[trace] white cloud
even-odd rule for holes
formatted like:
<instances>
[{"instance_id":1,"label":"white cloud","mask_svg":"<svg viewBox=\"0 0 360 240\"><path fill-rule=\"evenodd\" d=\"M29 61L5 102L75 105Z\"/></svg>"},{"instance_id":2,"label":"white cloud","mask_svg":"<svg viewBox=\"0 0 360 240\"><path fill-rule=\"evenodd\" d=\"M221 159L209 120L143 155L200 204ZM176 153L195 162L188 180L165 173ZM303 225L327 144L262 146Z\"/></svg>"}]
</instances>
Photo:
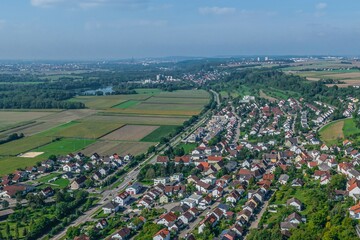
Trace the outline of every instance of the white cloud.
<instances>
[{"instance_id":1,"label":"white cloud","mask_svg":"<svg viewBox=\"0 0 360 240\"><path fill-rule=\"evenodd\" d=\"M201 7L203 8L199 8L199 12L202 14L206 15L207 14L222 15L234 13L236 10L235 8L225 7Z\"/></svg>"},{"instance_id":2,"label":"white cloud","mask_svg":"<svg viewBox=\"0 0 360 240\"><path fill-rule=\"evenodd\" d=\"M322 2L320 3L319 3L314 7L318 10L322 10L326 9L328 5L327 4L327 3Z\"/></svg>"}]
</instances>

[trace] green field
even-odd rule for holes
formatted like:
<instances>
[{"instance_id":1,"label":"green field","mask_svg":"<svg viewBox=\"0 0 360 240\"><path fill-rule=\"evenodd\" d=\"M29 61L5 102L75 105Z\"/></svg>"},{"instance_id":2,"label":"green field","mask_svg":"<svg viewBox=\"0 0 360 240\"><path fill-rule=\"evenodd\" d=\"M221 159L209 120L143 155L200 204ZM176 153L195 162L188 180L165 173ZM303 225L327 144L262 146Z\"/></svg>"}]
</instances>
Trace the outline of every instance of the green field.
<instances>
[{"instance_id":1,"label":"green field","mask_svg":"<svg viewBox=\"0 0 360 240\"><path fill-rule=\"evenodd\" d=\"M4 176L2 175L7 174L14 172L17 169L23 169L27 167L36 165L37 162L39 162L39 159L35 158L31 158L11 157L2 157L4 158L0 158L0 176Z\"/></svg>"},{"instance_id":2,"label":"green field","mask_svg":"<svg viewBox=\"0 0 360 240\"><path fill-rule=\"evenodd\" d=\"M118 105L114 106L114 108L125 109L132 107L140 103L139 102L139 101L132 100L128 100L128 101L122 103Z\"/></svg>"},{"instance_id":3,"label":"green field","mask_svg":"<svg viewBox=\"0 0 360 240\"><path fill-rule=\"evenodd\" d=\"M112 131L117 129L123 126L124 124L113 121L113 122L89 121L81 122L77 121L73 121L60 126L59 126L45 132L41 133L41 135L48 136L60 137L77 138L85 138L96 139L101 137Z\"/></svg>"},{"instance_id":4,"label":"green field","mask_svg":"<svg viewBox=\"0 0 360 240\"><path fill-rule=\"evenodd\" d=\"M140 140L143 142L160 142L160 141L162 137L166 137L171 133L175 131L175 129L179 126L160 126L160 127L142 139Z\"/></svg>"},{"instance_id":5,"label":"green field","mask_svg":"<svg viewBox=\"0 0 360 240\"><path fill-rule=\"evenodd\" d=\"M28 151L43 145L50 143L53 139L52 137L46 137L39 135L34 135L32 136L27 137L14 141L10 142L0 145L0 155L5 156L15 156L21 153L24 153Z\"/></svg>"},{"instance_id":6,"label":"green field","mask_svg":"<svg viewBox=\"0 0 360 240\"><path fill-rule=\"evenodd\" d=\"M51 155L65 155L70 153L74 153L81 150L89 145L96 142L94 141L96 140L86 139L69 139L65 138L58 141L53 142L44 146L35 149L32 151L39 152L43 152L45 153L35 158L44 159L45 159Z\"/></svg>"},{"instance_id":7,"label":"green field","mask_svg":"<svg viewBox=\"0 0 360 240\"><path fill-rule=\"evenodd\" d=\"M64 155L84 150L91 154L97 151L113 154L115 152L122 154L132 153L136 155L147 151L148 147L159 142L162 137L166 137L192 116L198 114L209 101L210 97L209 93L203 90L184 90L167 92L157 89L137 89L137 94L101 96L82 96L71 99L68 101L79 101L84 103L89 109L56 111L52 110L47 111L25 110L0 112L0 129L5 129L13 127L19 127L2 133L7 134L22 130L25 134L25 138L0 145L0 174L10 173L17 169L35 165L38 162L46 159L51 155ZM95 140L117 129L126 124L160 126L160 127L139 141L99 141ZM31 151L45 153L33 158L21 158L17 155ZM60 77L57 75L54 79Z\"/></svg>"}]
</instances>

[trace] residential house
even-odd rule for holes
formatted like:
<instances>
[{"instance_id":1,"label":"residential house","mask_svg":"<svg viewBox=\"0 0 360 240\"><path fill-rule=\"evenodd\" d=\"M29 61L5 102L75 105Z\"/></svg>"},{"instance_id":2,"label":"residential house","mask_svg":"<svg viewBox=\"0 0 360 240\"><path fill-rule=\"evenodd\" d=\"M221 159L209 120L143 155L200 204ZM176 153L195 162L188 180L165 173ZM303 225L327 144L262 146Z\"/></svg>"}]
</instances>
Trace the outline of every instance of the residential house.
<instances>
[{"instance_id":1,"label":"residential house","mask_svg":"<svg viewBox=\"0 0 360 240\"><path fill-rule=\"evenodd\" d=\"M168 229L164 228L162 229L156 233L153 237L153 240L170 240L170 231Z\"/></svg>"},{"instance_id":2,"label":"residential house","mask_svg":"<svg viewBox=\"0 0 360 240\"><path fill-rule=\"evenodd\" d=\"M286 205L288 206L292 206L296 208L298 210L296 211L301 211L302 209L302 202L301 204L300 200L297 199L293 197L294 198L292 198L288 200L287 201Z\"/></svg>"},{"instance_id":3,"label":"residential house","mask_svg":"<svg viewBox=\"0 0 360 240\"><path fill-rule=\"evenodd\" d=\"M127 205L130 200L131 200L131 196L125 191L123 191L114 198L113 201L117 203L121 206L123 206Z\"/></svg>"}]
</instances>

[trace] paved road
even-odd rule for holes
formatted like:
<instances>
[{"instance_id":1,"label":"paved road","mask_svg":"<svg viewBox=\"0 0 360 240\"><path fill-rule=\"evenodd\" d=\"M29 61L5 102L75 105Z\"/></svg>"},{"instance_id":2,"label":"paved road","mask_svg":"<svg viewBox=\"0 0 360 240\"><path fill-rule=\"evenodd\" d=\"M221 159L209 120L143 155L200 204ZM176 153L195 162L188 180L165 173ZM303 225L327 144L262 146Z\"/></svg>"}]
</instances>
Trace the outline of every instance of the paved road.
<instances>
[{"instance_id":1,"label":"paved road","mask_svg":"<svg viewBox=\"0 0 360 240\"><path fill-rule=\"evenodd\" d=\"M181 232L179 236L180 239L185 238L185 237L187 234L192 232L198 225L203 219L202 217L204 217L210 212L214 210L220 204L219 202L215 202L211 207L211 209L206 209L198 216L197 216L196 220L192 222L189 224L189 228L182 231Z\"/></svg>"},{"instance_id":2,"label":"paved road","mask_svg":"<svg viewBox=\"0 0 360 240\"><path fill-rule=\"evenodd\" d=\"M51 238L51 239L55 240L59 240L65 236L67 229L71 226L77 226L87 221L91 221L94 213L100 209L107 203L118 193L127 187L129 183L135 180L141 169L147 164L151 164L156 162L157 156L162 154L169 148L165 145L159 149L159 154L153 154L149 157L137 167L128 172L124 178L117 181L123 181L117 188L106 190L100 194L103 196L99 202L99 205L86 212L72 223L70 226L66 227L63 231ZM203 124L208 118L207 116L210 111L204 114L202 118L195 125L191 126L184 130L184 132L190 132L190 134ZM170 140L170 146L173 147L180 143L182 139L182 132L179 135ZM217 97L217 101L219 101L219 96L216 92L212 91Z\"/></svg>"},{"instance_id":3,"label":"paved road","mask_svg":"<svg viewBox=\"0 0 360 240\"><path fill-rule=\"evenodd\" d=\"M216 92L212 90L209 90L215 95L215 99L217 103L218 107L220 107L221 103L219 94Z\"/></svg>"},{"instance_id":4,"label":"paved road","mask_svg":"<svg viewBox=\"0 0 360 240\"><path fill-rule=\"evenodd\" d=\"M267 201L265 201L260 212L256 215L255 221L252 222L249 228L250 229L257 229L259 224L259 222L261 219L267 208L269 204L269 200L271 197L276 191L274 191L271 195Z\"/></svg>"},{"instance_id":5,"label":"paved road","mask_svg":"<svg viewBox=\"0 0 360 240\"><path fill-rule=\"evenodd\" d=\"M236 144L237 144L240 138L240 133L241 135L240 128L241 120L240 116L236 113L236 109L233 105L233 103L231 104L232 112L237 119L238 121L238 125L236 129L236 134L233 141L235 145Z\"/></svg>"}]
</instances>

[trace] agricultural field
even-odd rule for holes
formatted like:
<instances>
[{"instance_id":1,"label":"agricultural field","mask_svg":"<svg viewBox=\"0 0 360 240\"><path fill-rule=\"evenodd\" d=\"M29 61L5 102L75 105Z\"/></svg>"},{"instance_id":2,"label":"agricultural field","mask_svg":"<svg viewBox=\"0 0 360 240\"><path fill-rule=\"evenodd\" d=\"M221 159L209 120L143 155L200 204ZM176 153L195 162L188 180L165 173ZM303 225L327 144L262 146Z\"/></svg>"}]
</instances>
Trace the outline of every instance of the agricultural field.
<instances>
[{"instance_id":1,"label":"agricultural field","mask_svg":"<svg viewBox=\"0 0 360 240\"><path fill-rule=\"evenodd\" d=\"M45 145L51 142L51 141L55 139L51 137L46 137L38 135L32 135L34 136L27 137L14 141L10 142L0 145L0 156L15 156L22 153L28 152L28 151L43 145Z\"/></svg>"},{"instance_id":2,"label":"agricultural field","mask_svg":"<svg viewBox=\"0 0 360 240\"><path fill-rule=\"evenodd\" d=\"M89 121L83 122L77 121L74 121L61 125L45 132L41 133L41 135L47 136L60 137L75 138L96 139L101 137L123 126L123 123L113 122Z\"/></svg>"},{"instance_id":3,"label":"agricultural field","mask_svg":"<svg viewBox=\"0 0 360 240\"><path fill-rule=\"evenodd\" d=\"M95 115L84 119L81 121L86 122L86 121L111 122L120 122L124 124L148 125L182 125L184 121L188 120L188 117L168 116L145 115L131 115L111 113L104 113L100 115Z\"/></svg>"},{"instance_id":4,"label":"agricultural field","mask_svg":"<svg viewBox=\"0 0 360 240\"><path fill-rule=\"evenodd\" d=\"M140 103L138 102L140 101L131 100L127 100L129 101L126 101L122 103L115 106L114 107L114 108L125 109L132 107Z\"/></svg>"},{"instance_id":5,"label":"agricultural field","mask_svg":"<svg viewBox=\"0 0 360 240\"><path fill-rule=\"evenodd\" d=\"M11 157L0 157L0 176L4 176L2 175L7 174L14 172L16 169L21 168L25 168L27 167L36 165L36 163L40 160L37 158L31 158Z\"/></svg>"},{"instance_id":6,"label":"agricultural field","mask_svg":"<svg viewBox=\"0 0 360 240\"><path fill-rule=\"evenodd\" d=\"M159 128L159 126L139 125L125 125L125 126L118 129L108 134L101 138L103 140L114 140L131 141L135 141L140 140L158 128Z\"/></svg>"},{"instance_id":7,"label":"agricultural field","mask_svg":"<svg viewBox=\"0 0 360 240\"><path fill-rule=\"evenodd\" d=\"M200 104L204 105L208 103L210 101L206 98L177 98L159 97L156 96L152 97L143 102L148 104L150 103L165 104L189 104L191 105L196 104Z\"/></svg>"},{"instance_id":8,"label":"agricultural field","mask_svg":"<svg viewBox=\"0 0 360 240\"><path fill-rule=\"evenodd\" d=\"M338 80L345 83L337 84L327 84L327 86L331 87L335 85L339 87L346 87L360 85L360 71L357 69L330 69L332 70L326 69L328 70L321 70L315 71L311 70L307 71L290 71L286 72L289 73L301 76L306 78L307 80L312 81L318 81L322 79L329 79Z\"/></svg>"},{"instance_id":9,"label":"agricultural field","mask_svg":"<svg viewBox=\"0 0 360 240\"><path fill-rule=\"evenodd\" d=\"M35 149L32 151L39 152L45 152L36 159L45 159L52 155L66 155L70 153L75 153L79 151L96 142L95 140L89 139L68 139L64 138L64 139L59 140Z\"/></svg>"},{"instance_id":10,"label":"agricultural field","mask_svg":"<svg viewBox=\"0 0 360 240\"><path fill-rule=\"evenodd\" d=\"M359 140L357 136L356 139L351 139L353 138L352 136L360 133L360 129L357 128L353 119L352 118L348 118L348 119L339 120L334 122L332 122L325 126L320 130L320 134L321 140L322 140L328 144L335 144L339 142L337 141L343 140L346 138L350 138L350 140Z\"/></svg>"},{"instance_id":11,"label":"agricultural field","mask_svg":"<svg viewBox=\"0 0 360 240\"><path fill-rule=\"evenodd\" d=\"M6 136L14 132L26 134L24 138L0 145L0 174L10 173L17 169L34 165L38 162L46 159L51 155L62 155L82 151L86 154L98 153L104 155L116 153L121 154L131 154L135 155L146 152L150 146L156 145L162 137L166 137L191 116L199 114L205 104L209 103L210 95L204 90L185 90L170 92L164 92L158 89L137 89L138 94L101 96L82 96L71 99L70 101L80 101L86 104L87 109L44 111L3 111L0 115L0 132L2 125L12 129L3 129L0 136ZM19 157L20 154L26 154L25 157Z\"/></svg>"},{"instance_id":12,"label":"agricultural field","mask_svg":"<svg viewBox=\"0 0 360 240\"><path fill-rule=\"evenodd\" d=\"M338 140L339 139L343 139L344 137L343 131L344 121L342 120L334 122L333 122L323 127L320 131L320 137L322 141L329 145L332 144L336 143Z\"/></svg>"},{"instance_id":13,"label":"agricultural field","mask_svg":"<svg viewBox=\"0 0 360 240\"><path fill-rule=\"evenodd\" d=\"M84 103L87 108L94 109L105 109L110 108L123 102L127 100L121 99L121 97L117 95L113 95L111 96L80 96L76 98L71 99L70 101L76 101Z\"/></svg>"},{"instance_id":14,"label":"agricultural field","mask_svg":"<svg viewBox=\"0 0 360 240\"><path fill-rule=\"evenodd\" d=\"M161 126L142 139L140 140L143 142L160 142L161 138L164 137L168 136L170 133L174 132L177 126Z\"/></svg>"},{"instance_id":15,"label":"agricultural field","mask_svg":"<svg viewBox=\"0 0 360 240\"><path fill-rule=\"evenodd\" d=\"M50 115L55 113L51 111L32 111L34 112L26 111L0 111L0 130L5 130L10 127L14 127L21 126L34 120Z\"/></svg>"},{"instance_id":16,"label":"agricultural field","mask_svg":"<svg viewBox=\"0 0 360 240\"><path fill-rule=\"evenodd\" d=\"M106 141L99 141L94 144L93 144L86 148L82 151L85 155L91 155L96 152L97 153L102 156L111 155L115 153L122 155L130 154L135 155L141 154L146 152L150 146L154 146L158 143L150 142L128 142Z\"/></svg>"}]
</instances>

